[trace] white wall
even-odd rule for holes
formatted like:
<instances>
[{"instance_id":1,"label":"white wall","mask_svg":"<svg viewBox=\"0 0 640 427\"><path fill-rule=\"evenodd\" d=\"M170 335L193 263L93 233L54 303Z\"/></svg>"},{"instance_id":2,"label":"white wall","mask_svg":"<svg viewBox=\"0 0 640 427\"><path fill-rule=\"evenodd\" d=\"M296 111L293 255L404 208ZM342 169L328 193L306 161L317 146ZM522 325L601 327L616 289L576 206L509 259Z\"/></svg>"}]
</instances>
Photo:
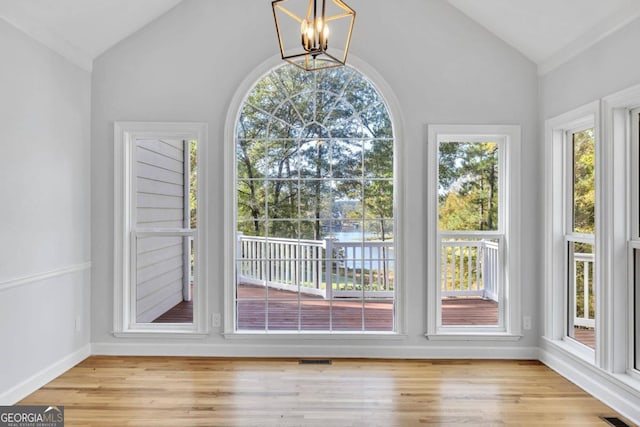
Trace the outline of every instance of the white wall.
<instances>
[{"instance_id":1,"label":"white wall","mask_svg":"<svg viewBox=\"0 0 640 427\"><path fill-rule=\"evenodd\" d=\"M318 343L310 339L250 340L226 340L214 332L206 340L180 341L177 345L166 340L115 339L111 334L113 322L113 122L117 120L150 121L192 121L208 123L210 148L206 166L209 171L209 311L223 311L223 287L224 223L220 206L225 191L223 176L223 146L233 142L224 140L225 118L235 90L253 69L278 53L270 3L262 1L222 2L188 0L95 60L92 83L92 341L97 352L149 352L245 355L292 355L304 353L342 355L444 356L450 348L460 356L478 357L498 354L495 347L507 346L514 351L500 353L505 357L532 356L528 349L537 346L537 330L527 331L524 339L514 343L480 342L472 345L478 350L468 351L469 342L437 343L426 340L425 244L426 238L425 173L427 124L521 124L523 133L523 212L537 212L539 164L537 133L537 76L534 64L441 0L404 0L401 8L382 0L352 0L348 3L358 11L351 51L377 71L393 90L399 102L405 159L403 168L406 204L402 211L406 232L408 329L406 338L377 341L366 340ZM536 316L540 278L540 221L534 214L523 217L522 288L523 314Z\"/></svg>"},{"instance_id":2,"label":"white wall","mask_svg":"<svg viewBox=\"0 0 640 427\"><path fill-rule=\"evenodd\" d=\"M11 404L25 392L54 377L88 351L89 336L90 254L89 170L90 84L89 73L78 68L0 19L0 265L0 404ZM76 317L80 324L80 332L75 329Z\"/></svg>"},{"instance_id":3,"label":"white wall","mask_svg":"<svg viewBox=\"0 0 640 427\"><path fill-rule=\"evenodd\" d=\"M540 119L545 120L634 85L640 83L640 57L638 53L638 40L640 40L640 19L637 19L563 65L540 78Z\"/></svg>"},{"instance_id":4,"label":"white wall","mask_svg":"<svg viewBox=\"0 0 640 427\"><path fill-rule=\"evenodd\" d=\"M545 120L573 110L588 103L598 101L607 96L640 83L640 58L637 54L637 44L640 39L640 18L632 22L556 69L539 78L540 101L539 109L541 136ZM541 360L545 363L598 398L602 400L636 423L640 420L640 382L634 381L619 373L614 374L585 361L571 352L565 351L561 344L541 340ZM618 359L626 357L626 348L607 349L609 355L615 354ZM610 197L615 194L621 199L617 186L613 192L609 189L603 189L602 198ZM609 290L625 283L603 283ZM601 139L604 147L611 147L613 140ZM605 167L602 175L611 174L611 163ZM606 254L602 259L612 265L610 257ZM608 329L611 335L610 325L603 324L601 331ZM624 272L616 271L616 277L624 276ZM611 208L606 201L601 205L607 209ZM602 264L603 269L612 268ZM544 214L542 205L539 214ZM625 157L622 152L615 155ZM598 153L608 152L610 148ZM616 318L612 315L608 320ZM618 168L619 162L613 167Z\"/></svg>"}]
</instances>

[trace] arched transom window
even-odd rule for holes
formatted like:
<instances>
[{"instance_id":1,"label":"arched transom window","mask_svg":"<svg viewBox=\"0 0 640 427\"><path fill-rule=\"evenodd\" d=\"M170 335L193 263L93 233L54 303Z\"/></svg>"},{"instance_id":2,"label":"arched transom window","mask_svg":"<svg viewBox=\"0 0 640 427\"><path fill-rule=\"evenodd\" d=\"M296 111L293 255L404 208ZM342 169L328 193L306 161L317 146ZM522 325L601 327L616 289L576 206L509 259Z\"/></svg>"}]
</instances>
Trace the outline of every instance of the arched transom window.
<instances>
[{"instance_id":1,"label":"arched transom window","mask_svg":"<svg viewBox=\"0 0 640 427\"><path fill-rule=\"evenodd\" d=\"M397 284L394 279L394 143L392 122L385 102L372 84L355 69L343 67L307 73L289 64L270 71L251 89L242 106L236 126L236 262L235 329L241 331L347 331L354 332L395 331L395 296Z\"/></svg>"}]
</instances>

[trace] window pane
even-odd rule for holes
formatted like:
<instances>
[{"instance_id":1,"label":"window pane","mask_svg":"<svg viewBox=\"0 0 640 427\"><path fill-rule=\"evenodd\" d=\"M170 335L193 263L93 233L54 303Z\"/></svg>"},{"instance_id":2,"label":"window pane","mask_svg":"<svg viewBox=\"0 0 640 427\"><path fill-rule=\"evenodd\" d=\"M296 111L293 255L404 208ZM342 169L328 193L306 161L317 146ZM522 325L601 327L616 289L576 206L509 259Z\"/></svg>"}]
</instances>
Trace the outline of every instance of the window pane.
<instances>
[{"instance_id":1,"label":"window pane","mask_svg":"<svg viewBox=\"0 0 640 427\"><path fill-rule=\"evenodd\" d=\"M238 176L243 175L239 173L245 169L253 168L253 177L261 177L264 169L264 176L274 179L297 179L299 174L299 165L298 148L299 144L296 140L283 138L283 139L268 140L255 142L258 146L249 150L252 156L249 163L244 157L238 157L238 162L245 161L245 165L238 164ZM259 150L259 144L264 143L265 148L263 152Z\"/></svg>"},{"instance_id":2,"label":"window pane","mask_svg":"<svg viewBox=\"0 0 640 427\"><path fill-rule=\"evenodd\" d=\"M438 173L439 207L439 230L459 231L464 230L498 230L499 161L499 152L498 145L493 142L440 142L439 147L439 169Z\"/></svg>"},{"instance_id":3,"label":"window pane","mask_svg":"<svg viewBox=\"0 0 640 427\"><path fill-rule=\"evenodd\" d=\"M636 249L634 251L634 287L633 291L634 297L634 303L633 307L634 317L634 359L633 363L636 370L640 370L640 250Z\"/></svg>"},{"instance_id":4,"label":"window pane","mask_svg":"<svg viewBox=\"0 0 640 427\"><path fill-rule=\"evenodd\" d=\"M499 240L475 239L452 239L442 239L440 267L441 283L442 325L447 326L492 325L499 325L499 303L501 266L499 262Z\"/></svg>"},{"instance_id":5,"label":"window pane","mask_svg":"<svg viewBox=\"0 0 640 427\"><path fill-rule=\"evenodd\" d=\"M193 140L150 138L135 140L136 201L134 233L148 231L145 237L136 236L136 255L135 302L136 323L193 323L193 300L195 269L195 248L193 236L170 235L174 232L189 229L195 231L197 223L197 142Z\"/></svg>"},{"instance_id":6,"label":"window pane","mask_svg":"<svg viewBox=\"0 0 640 427\"><path fill-rule=\"evenodd\" d=\"M573 231L579 233L593 234L595 231L595 149L594 128L582 131L573 133L572 149L573 153Z\"/></svg>"},{"instance_id":7,"label":"window pane","mask_svg":"<svg viewBox=\"0 0 640 427\"><path fill-rule=\"evenodd\" d=\"M640 157L640 109L637 109L632 112L631 126L632 132L632 140L635 145L636 143L637 151L637 156ZM636 239L640 239L640 194L637 194L636 193L635 207L636 205L635 220L637 221L638 227L634 237ZM635 178L638 191L640 193L640 174L639 172ZM636 158L637 163L636 168L640 168L640 158Z\"/></svg>"},{"instance_id":8,"label":"window pane","mask_svg":"<svg viewBox=\"0 0 640 427\"><path fill-rule=\"evenodd\" d=\"M350 179L357 179L361 177L362 173L362 142L357 139L334 139L331 144L331 176L335 178Z\"/></svg>"},{"instance_id":9,"label":"window pane","mask_svg":"<svg viewBox=\"0 0 640 427\"><path fill-rule=\"evenodd\" d=\"M393 331L394 303L392 299L386 300L367 300L364 307L364 313L365 329L375 331Z\"/></svg>"},{"instance_id":10,"label":"window pane","mask_svg":"<svg viewBox=\"0 0 640 427\"><path fill-rule=\"evenodd\" d=\"M136 242L137 251L135 301L137 323L193 323L193 304L192 295L193 291L192 270L191 266L193 251L192 238L180 236L165 236L137 237Z\"/></svg>"},{"instance_id":11,"label":"window pane","mask_svg":"<svg viewBox=\"0 0 640 427\"><path fill-rule=\"evenodd\" d=\"M274 179L264 182L265 199L263 199L267 204L266 209L269 220L280 219L286 219L297 218L299 214L300 201L307 199L300 194L301 188L297 179L276 180Z\"/></svg>"},{"instance_id":12,"label":"window pane","mask_svg":"<svg viewBox=\"0 0 640 427\"><path fill-rule=\"evenodd\" d=\"M185 193L185 172L188 173L188 163L185 163L185 144L182 140L140 139L136 141L135 153L136 163L136 226L138 230L145 228L182 228L186 226L185 220L189 218L185 214Z\"/></svg>"},{"instance_id":13,"label":"window pane","mask_svg":"<svg viewBox=\"0 0 640 427\"><path fill-rule=\"evenodd\" d=\"M640 371L640 250L634 248L633 255L634 268L633 287L633 310L634 328L634 341L632 345L634 350L634 356L632 362L635 369ZM632 138L637 147L640 147L640 109L637 109L632 112ZM635 194L636 200L635 206L635 210L636 220L640 220L640 194ZM636 171L640 164L640 159L637 159ZM640 172L635 178L640 181ZM640 189L640 182L635 189ZM636 239L639 237L636 232ZM640 230L640 226L637 228Z\"/></svg>"},{"instance_id":14,"label":"window pane","mask_svg":"<svg viewBox=\"0 0 640 427\"><path fill-rule=\"evenodd\" d=\"M190 219L188 228L195 229L197 228L197 193L198 183L197 146L197 141L193 140L188 143L189 149L189 163L190 161L189 170L189 217Z\"/></svg>"},{"instance_id":15,"label":"window pane","mask_svg":"<svg viewBox=\"0 0 640 427\"><path fill-rule=\"evenodd\" d=\"M393 182L393 164L394 148L388 111L374 87L362 76L348 67L306 73L293 66L285 65L273 71L256 84L244 106L236 130L236 212L238 239L236 257L237 328L251 330L297 330L393 331L393 302L377 321L364 321L367 314L375 315L381 300L394 297ZM285 89L287 99L276 105L259 97L280 96L279 88ZM370 308L366 304L366 298L376 300Z\"/></svg>"},{"instance_id":16,"label":"window pane","mask_svg":"<svg viewBox=\"0 0 640 427\"><path fill-rule=\"evenodd\" d=\"M500 255L500 241L494 233L483 236L482 231L497 231L499 227L499 145L493 141L475 142L464 142L448 141L439 143L438 199L439 228L443 234L440 238L440 269L441 325L446 326L499 326L501 320L499 314L501 310L500 290L503 267ZM467 230L475 233L464 235Z\"/></svg>"},{"instance_id":17,"label":"window pane","mask_svg":"<svg viewBox=\"0 0 640 427\"><path fill-rule=\"evenodd\" d=\"M569 282L567 299L568 303L568 336L591 348L595 348L595 311L594 270L595 261L594 252L594 245L586 243L574 242L569 242Z\"/></svg>"}]
</instances>

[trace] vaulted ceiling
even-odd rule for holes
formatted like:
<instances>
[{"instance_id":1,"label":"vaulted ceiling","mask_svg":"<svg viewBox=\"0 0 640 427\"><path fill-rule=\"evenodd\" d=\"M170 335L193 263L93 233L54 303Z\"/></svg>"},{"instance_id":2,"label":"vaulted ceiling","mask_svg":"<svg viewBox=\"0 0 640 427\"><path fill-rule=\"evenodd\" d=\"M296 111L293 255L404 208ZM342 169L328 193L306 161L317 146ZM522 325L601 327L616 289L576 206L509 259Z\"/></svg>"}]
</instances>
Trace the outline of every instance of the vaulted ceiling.
<instances>
[{"instance_id":1,"label":"vaulted ceiling","mask_svg":"<svg viewBox=\"0 0 640 427\"><path fill-rule=\"evenodd\" d=\"M0 17L64 56L83 68L90 70L94 59L105 51L143 27L177 5L182 0L4 0L0 0Z\"/></svg>"},{"instance_id":2,"label":"vaulted ceiling","mask_svg":"<svg viewBox=\"0 0 640 427\"><path fill-rule=\"evenodd\" d=\"M539 73L544 74L600 40L640 15L640 0L437 0L446 1L522 53L538 65ZM0 0L0 17L89 71L94 59L108 49L179 4L181 0ZM265 7L265 19L271 19L269 9Z\"/></svg>"},{"instance_id":3,"label":"vaulted ceiling","mask_svg":"<svg viewBox=\"0 0 640 427\"><path fill-rule=\"evenodd\" d=\"M636 0L447 0L454 6L497 36L521 52L538 65L539 73L544 74L597 42L608 35L640 16L640 1Z\"/></svg>"}]
</instances>

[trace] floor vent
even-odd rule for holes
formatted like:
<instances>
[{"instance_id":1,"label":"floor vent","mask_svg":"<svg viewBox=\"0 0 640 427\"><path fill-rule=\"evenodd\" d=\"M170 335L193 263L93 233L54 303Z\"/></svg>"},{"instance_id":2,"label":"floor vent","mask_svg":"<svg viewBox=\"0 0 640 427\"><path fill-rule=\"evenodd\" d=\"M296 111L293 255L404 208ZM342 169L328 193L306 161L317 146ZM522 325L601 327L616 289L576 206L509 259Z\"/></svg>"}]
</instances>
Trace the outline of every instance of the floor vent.
<instances>
[{"instance_id":1,"label":"floor vent","mask_svg":"<svg viewBox=\"0 0 640 427\"><path fill-rule=\"evenodd\" d=\"M599 417L610 425L616 427L630 427L629 425L619 418L617 417L606 417L602 416L604 417Z\"/></svg>"},{"instance_id":2,"label":"floor vent","mask_svg":"<svg viewBox=\"0 0 640 427\"><path fill-rule=\"evenodd\" d=\"M332 363L333 362L329 359L302 359L298 361L300 365L331 365Z\"/></svg>"}]
</instances>

